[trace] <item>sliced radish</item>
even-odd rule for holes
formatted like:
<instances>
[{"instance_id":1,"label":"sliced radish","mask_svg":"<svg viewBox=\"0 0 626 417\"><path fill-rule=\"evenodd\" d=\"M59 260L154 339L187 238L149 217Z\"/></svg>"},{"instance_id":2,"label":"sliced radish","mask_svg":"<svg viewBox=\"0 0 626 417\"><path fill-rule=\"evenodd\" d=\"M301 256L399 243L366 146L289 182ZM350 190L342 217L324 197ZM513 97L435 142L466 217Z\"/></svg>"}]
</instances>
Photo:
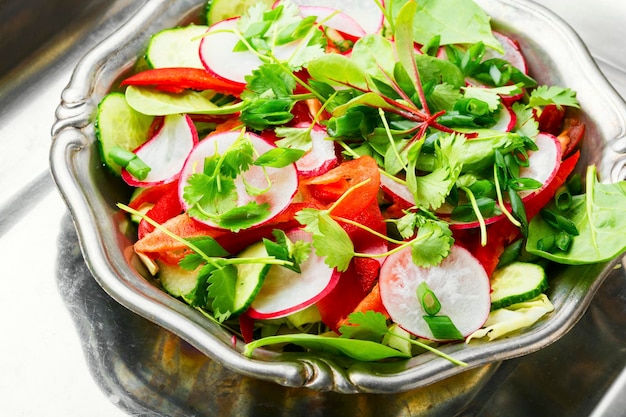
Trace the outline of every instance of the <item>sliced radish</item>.
<instances>
[{"instance_id":1,"label":"sliced radish","mask_svg":"<svg viewBox=\"0 0 626 417\"><path fill-rule=\"evenodd\" d=\"M272 219L283 211L290 203L298 188L298 176L294 163L282 168L252 166L235 180L238 197L237 206L242 206L254 201L260 204L269 203L270 214L261 224ZM179 183L179 197L184 210L189 210L189 206L182 197L190 176L195 173L202 170L206 158L212 156L216 153L223 154L241 135L241 131L228 131L211 135L197 144L191 152L182 170ZM257 154L261 155L275 147L256 134L246 132ZM271 183L271 188L265 193L255 196L248 195L245 189L245 183L263 189L267 187L268 179ZM195 219L205 224L214 227L220 227L210 220Z\"/></svg>"},{"instance_id":2,"label":"sliced radish","mask_svg":"<svg viewBox=\"0 0 626 417\"><path fill-rule=\"evenodd\" d=\"M517 116L510 106L502 106L498 114L498 118L496 123L491 129L504 132L510 132L515 126L517 120Z\"/></svg>"},{"instance_id":3,"label":"sliced radish","mask_svg":"<svg viewBox=\"0 0 626 417\"><path fill-rule=\"evenodd\" d=\"M344 0L340 1L334 0L292 0L293 3L299 6L310 6L329 9L335 9L346 15L359 26L367 34L379 33L382 28L384 19L383 13L376 1L370 0ZM350 33L344 30L349 28L347 27L343 28L337 27L333 27L337 30L346 33ZM345 20L340 17L339 21Z\"/></svg>"},{"instance_id":4,"label":"sliced radish","mask_svg":"<svg viewBox=\"0 0 626 417\"><path fill-rule=\"evenodd\" d=\"M198 136L193 122L189 116L178 114L164 116L161 126L152 137L133 152L151 168L146 178L139 180L135 178L126 170L122 170L122 177L127 184L136 187L145 187L174 181L178 176L190 152L198 141Z\"/></svg>"},{"instance_id":5,"label":"sliced radish","mask_svg":"<svg viewBox=\"0 0 626 417\"><path fill-rule=\"evenodd\" d=\"M553 135L545 133L541 133L536 136L535 143L539 149L529 154L529 166L520 169L520 177L531 178L536 180L544 184L541 188L533 190L520 192L520 196L525 200L537 194L550 183L558 171L562 157L562 150L561 145L557 137Z\"/></svg>"},{"instance_id":6,"label":"sliced radish","mask_svg":"<svg viewBox=\"0 0 626 417\"><path fill-rule=\"evenodd\" d=\"M329 135L324 127L316 124L311 131L312 149L296 162L296 166L301 176L307 178L320 175L328 171L333 168L338 164L338 160L335 148L335 142L329 138ZM308 126L307 122L304 126Z\"/></svg>"},{"instance_id":7,"label":"sliced radish","mask_svg":"<svg viewBox=\"0 0 626 417\"><path fill-rule=\"evenodd\" d=\"M388 257L381 269L379 281L381 299L392 320L405 330L419 337L435 340L431 331L423 317L427 314L424 310L416 294L419 283L426 282L441 303L441 309L438 315L445 315L449 317L461 334L465 337L481 327L487 319L490 309L490 285L488 277L482 265L466 249L455 245L440 265L426 268L416 266L412 261L411 248L407 248Z\"/></svg>"},{"instance_id":8,"label":"sliced radish","mask_svg":"<svg viewBox=\"0 0 626 417\"><path fill-rule=\"evenodd\" d=\"M510 37L499 32L494 31L493 34L496 39L500 42L504 49L504 53L502 54L492 49L487 48L485 54L485 59L496 58L502 58L509 62L515 67L527 75L528 72L527 63L518 43Z\"/></svg>"},{"instance_id":9,"label":"sliced radish","mask_svg":"<svg viewBox=\"0 0 626 417\"><path fill-rule=\"evenodd\" d=\"M329 293L336 285L340 275L335 269L326 265L323 258L319 256L312 250L308 258L301 266L301 273L297 273L286 268L278 266L272 266L266 276L260 291L255 298L248 312L249 316L256 319L265 319L280 318L304 309L312 305ZM300 229L295 229L285 234L291 241L298 241L313 242L310 234Z\"/></svg>"},{"instance_id":10,"label":"sliced radish","mask_svg":"<svg viewBox=\"0 0 626 417\"><path fill-rule=\"evenodd\" d=\"M358 38L365 36L367 34L363 28L351 17L345 13L341 12L336 8L317 6L307 6L303 5L299 7L300 13L303 17L316 16L318 24L320 21L323 25L336 30L342 33Z\"/></svg>"},{"instance_id":11,"label":"sliced radish","mask_svg":"<svg viewBox=\"0 0 626 417\"><path fill-rule=\"evenodd\" d=\"M381 186L382 190L393 198L394 201L403 203L404 207L408 208L416 205L415 202L414 196L405 184L397 182L390 178L386 175L380 175Z\"/></svg>"},{"instance_id":12,"label":"sliced radish","mask_svg":"<svg viewBox=\"0 0 626 417\"><path fill-rule=\"evenodd\" d=\"M216 23L208 29L200 44L200 48L199 52L201 61L206 69L213 74L224 79L243 85L247 84L246 83L245 77L251 74L253 70L257 69L263 62L256 54L250 51L241 51L235 52L233 49L240 39L235 33L237 26L238 18L233 18ZM295 51L299 45L299 41L295 41L287 44L276 47L273 51L275 56L280 60L289 58Z\"/></svg>"}]
</instances>

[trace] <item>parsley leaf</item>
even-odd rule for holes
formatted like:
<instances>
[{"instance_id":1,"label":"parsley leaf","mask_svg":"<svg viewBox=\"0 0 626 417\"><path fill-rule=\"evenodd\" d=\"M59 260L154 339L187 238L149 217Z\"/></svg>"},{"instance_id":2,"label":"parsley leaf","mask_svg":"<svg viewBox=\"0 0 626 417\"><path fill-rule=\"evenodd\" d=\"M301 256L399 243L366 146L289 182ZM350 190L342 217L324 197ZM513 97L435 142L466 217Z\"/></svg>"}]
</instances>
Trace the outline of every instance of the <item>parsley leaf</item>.
<instances>
[{"instance_id":1,"label":"parsley leaf","mask_svg":"<svg viewBox=\"0 0 626 417\"><path fill-rule=\"evenodd\" d=\"M430 220L425 220L418 229L417 235L412 244L412 259L414 264L424 267L438 265L443 259L447 257L454 242L451 231L446 223L440 221Z\"/></svg>"},{"instance_id":2,"label":"parsley leaf","mask_svg":"<svg viewBox=\"0 0 626 417\"><path fill-rule=\"evenodd\" d=\"M529 107L545 106L551 104L555 104L559 109L563 106L567 106L579 108L579 104L576 98L576 93L572 89L555 86L549 86L551 87L545 86L540 86L532 91L529 100Z\"/></svg>"},{"instance_id":3,"label":"parsley leaf","mask_svg":"<svg viewBox=\"0 0 626 417\"><path fill-rule=\"evenodd\" d=\"M208 297L212 299L211 306L215 317L221 322L229 318L233 308L236 290L237 274L237 268L233 265L225 265L212 270L208 279Z\"/></svg>"},{"instance_id":4,"label":"parsley leaf","mask_svg":"<svg viewBox=\"0 0 626 417\"><path fill-rule=\"evenodd\" d=\"M276 145L283 148L299 149L306 152L312 149L311 127L276 127L275 132L277 137L282 138L275 142Z\"/></svg>"},{"instance_id":5,"label":"parsley leaf","mask_svg":"<svg viewBox=\"0 0 626 417\"><path fill-rule=\"evenodd\" d=\"M272 232L276 240L275 242L265 238L263 240L267 254L277 259L284 260L292 263L284 266L298 273L301 271L300 265L306 261L310 254L311 248L309 243L304 241L299 241L293 242L286 236L285 232L279 229L277 229Z\"/></svg>"},{"instance_id":6,"label":"parsley leaf","mask_svg":"<svg viewBox=\"0 0 626 417\"><path fill-rule=\"evenodd\" d=\"M380 342L380 341L388 331L386 318L382 313L371 311L364 312L357 312L351 313L348 317L348 324L343 325L338 329L341 334L340 337L354 339L368 340L376 342Z\"/></svg>"},{"instance_id":7,"label":"parsley leaf","mask_svg":"<svg viewBox=\"0 0 626 417\"><path fill-rule=\"evenodd\" d=\"M438 209L444 202L446 197L454 185L461 171L463 165L462 160L464 137L460 135L446 135L440 139L439 143L435 146L435 168L429 173L422 176L417 176L414 169L410 169L407 173L407 183L414 194L415 199L419 206L429 209ZM415 160L411 166L414 168Z\"/></svg>"},{"instance_id":8,"label":"parsley leaf","mask_svg":"<svg viewBox=\"0 0 626 417\"><path fill-rule=\"evenodd\" d=\"M354 254L354 246L347 233L336 221L332 219L328 211L312 209L306 208L298 212L295 217L299 222L305 226L304 230L312 234L313 238L313 245L318 255L325 258L325 263L331 267L337 268L340 273L346 270Z\"/></svg>"}]
</instances>

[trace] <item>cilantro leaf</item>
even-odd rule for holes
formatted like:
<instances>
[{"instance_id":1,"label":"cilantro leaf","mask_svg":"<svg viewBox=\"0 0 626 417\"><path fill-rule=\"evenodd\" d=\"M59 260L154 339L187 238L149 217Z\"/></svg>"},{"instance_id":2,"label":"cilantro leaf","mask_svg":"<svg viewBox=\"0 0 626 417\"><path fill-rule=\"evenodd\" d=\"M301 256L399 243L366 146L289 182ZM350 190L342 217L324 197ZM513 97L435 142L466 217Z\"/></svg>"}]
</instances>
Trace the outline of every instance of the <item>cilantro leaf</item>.
<instances>
[{"instance_id":1,"label":"cilantro leaf","mask_svg":"<svg viewBox=\"0 0 626 417\"><path fill-rule=\"evenodd\" d=\"M208 219L235 208L238 200L236 187L233 179L224 177L217 175L211 176L201 173L196 173L189 177L188 182L183 191L183 197L189 206L188 215L201 219Z\"/></svg>"},{"instance_id":2,"label":"cilantro leaf","mask_svg":"<svg viewBox=\"0 0 626 417\"><path fill-rule=\"evenodd\" d=\"M299 149L306 152L312 149L312 144L311 129L308 127L276 127L275 132L276 136L283 139L276 140L275 144L280 147L284 148Z\"/></svg>"},{"instance_id":3,"label":"cilantro leaf","mask_svg":"<svg viewBox=\"0 0 626 417\"><path fill-rule=\"evenodd\" d=\"M447 257L454 242L451 231L446 223L439 221L431 220L427 220L419 227L417 235L412 244L412 260L416 265L424 267L438 265L443 259Z\"/></svg>"},{"instance_id":4,"label":"cilantro leaf","mask_svg":"<svg viewBox=\"0 0 626 417\"><path fill-rule=\"evenodd\" d=\"M521 103L517 102L512 105L512 109L516 116L516 123L515 127L516 131L523 135L531 138L536 136L539 132L538 122L534 116L532 108L529 107Z\"/></svg>"},{"instance_id":5,"label":"cilantro leaf","mask_svg":"<svg viewBox=\"0 0 626 417\"><path fill-rule=\"evenodd\" d=\"M353 244L345 230L333 219L327 211L306 208L300 211L295 216L298 221L305 226L304 230L312 234L313 238L313 245L318 255L325 258L325 263L341 272L347 270L349 264L354 254L354 248Z\"/></svg>"},{"instance_id":6,"label":"cilantro leaf","mask_svg":"<svg viewBox=\"0 0 626 417\"><path fill-rule=\"evenodd\" d=\"M237 274L237 268L233 265L226 265L212 270L207 281L209 285L207 295L212 299L211 306L215 317L221 322L229 318L233 308L236 290Z\"/></svg>"},{"instance_id":7,"label":"cilantro leaf","mask_svg":"<svg viewBox=\"0 0 626 417\"><path fill-rule=\"evenodd\" d=\"M534 107L545 106L551 104L555 104L559 109L563 106L567 106L579 108L579 104L576 98L576 92L568 88L564 88L556 86L544 86L546 85L535 88L531 93L529 101L529 107Z\"/></svg>"},{"instance_id":8,"label":"cilantro leaf","mask_svg":"<svg viewBox=\"0 0 626 417\"><path fill-rule=\"evenodd\" d=\"M407 174L407 184L414 194L415 199L419 206L429 209L436 209L440 207L454 185L463 167L462 158L465 140L463 136L459 135L446 135L440 139L439 143L435 148L435 166L431 173L421 176L415 175L414 165L416 161L412 161L411 168Z\"/></svg>"},{"instance_id":9,"label":"cilantro leaf","mask_svg":"<svg viewBox=\"0 0 626 417\"><path fill-rule=\"evenodd\" d=\"M287 268L299 273L301 270L300 265L307 260L311 250L310 243L303 241L299 241L293 242L288 238L283 230L277 229L272 232L276 240L275 242L265 238L263 240L267 254L277 259L291 262L292 265L283 265Z\"/></svg>"},{"instance_id":10,"label":"cilantro leaf","mask_svg":"<svg viewBox=\"0 0 626 417\"><path fill-rule=\"evenodd\" d=\"M386 318L382 313L371 311L367 311L365 312L357 312L351 313L348 317L348 324L342 325L339 329L342 338L358 339L363 340L368 340L376 342L380 342L380 341L388 331L387 322Z\"/></svg>"}]
</instances>

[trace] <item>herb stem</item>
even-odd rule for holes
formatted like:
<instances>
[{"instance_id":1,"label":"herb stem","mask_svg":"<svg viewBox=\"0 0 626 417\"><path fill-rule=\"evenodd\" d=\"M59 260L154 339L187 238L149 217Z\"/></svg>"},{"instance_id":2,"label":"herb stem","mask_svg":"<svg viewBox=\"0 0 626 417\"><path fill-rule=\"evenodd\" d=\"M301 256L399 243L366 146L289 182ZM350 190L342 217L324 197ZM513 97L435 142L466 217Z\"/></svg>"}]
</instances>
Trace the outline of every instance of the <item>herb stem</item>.
<instances>
[{"instance_id":1,"label":"herb stem","mask_svg":"<svg viewBox=\"0 0 626 417\"><path fill-rule=\"evenodd\" d=\"M369 178L351 187L338 198L326 211L329 213L339 205L350 194L357 189L371 181Z\"/></svg>"},{"instance_id":2,"label":"herb stem","mask_svg":"<svg viewBox=\"0 0 626 417\"><path fill-rule=\"evenodd\" d=\"M494 163L494 181L496 193L497 194L498 204L501 210L509 220L513 224L517 227L521 227L521 223L515 219L506 207L505 207L497 173L497 167Z\"/></svg>"},{"instance_id":3,"label":"herb stem","mask_svg":"<svg viewBox=\"0 0 626 417\"><path fill-rule=\"evenodd\" d=\"M417 340L406 337L393 333L391 333L392 337L396 337L402 340L408 341L408 342L427 350L451 362L456 365L461 366L467 366L468 364L462 361L456 359L446 354L440 350L421 342Z\"/></svg>"},{"instance_id":4,"label":"herb stem","mask_svg":"<svg viewBox=\"0 0 626 417\"><path fill-rule=\"evenodd\" d=\"M219 266L216 262L215 258L209 256L205 253L199 248L195 245L187 240L177 235L166 228L146 215L122 203L118 203L117 207L129 213L139 217L147 222L151 225L158 229L168 236L180 243L186 246L202 257L208 263L215 266Z\"/></svg>"},{"instance_id":5,"label":"herb stem","mask_svg":"<svg viewBox=\"0 0 626 417\"><path fill-rule=\"evenodd\" d=\"M481 240L481 246L487 246L487 234L485 222L484 218L479 208L475 197L473 193L469 188L463 186L459 188L464 191L469 199L475 214L478 219L479 224L480 228Z\"/></svg>"}]
</instances>

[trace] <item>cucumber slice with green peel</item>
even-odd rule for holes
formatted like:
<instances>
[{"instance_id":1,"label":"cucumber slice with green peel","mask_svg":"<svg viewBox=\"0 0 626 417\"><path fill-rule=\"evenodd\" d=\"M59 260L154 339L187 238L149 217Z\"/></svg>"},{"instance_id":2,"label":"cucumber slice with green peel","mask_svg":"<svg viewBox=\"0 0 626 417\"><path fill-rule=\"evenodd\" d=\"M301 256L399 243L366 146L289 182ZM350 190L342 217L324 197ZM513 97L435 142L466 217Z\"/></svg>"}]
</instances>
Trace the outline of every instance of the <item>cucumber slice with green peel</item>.
<instances>
[{"instance_id":1,"label":"cucumber slice with green peel","mask_svg":"<svg viewBox=\"0 0 626 417\"><path fill-rule=\"evenodd\" d=\"M507 307L514 304L530 300L538 296L548 288L548 284L544 268L537 264L522 262L515 262L495 271L491 279L491 311Z\"/></svg>"},{"instance_id":2,"label":"cucumber slice with green peel","mask_svg":"<svg viewBox=\"0 0 626 417\"><path fill-rule=\"evenodd\" d=\"M207 8L206 14L207 21L209 26L226 19L240 16L246 12L248 8L259 3L261 3L269 7L275 3L275 0L211 0Z\"/></svg>"},{"instance_id":3,"label":"cucumber slice with green peel","mask_svg":"<svg viewBox=\"0 0 626 417\"><path fill-rule=\"evenodd\" d=\"M237 278L235 286L235 294L234 296L232 314L238 314L244 311L249 307L260 290L271 265L262 263L247 263L245 264L237 264ZM266 258L268 255L263 242L257 242L242 251L237 257L242 258Z\"/></svg>"},{"instance_id":4,"label":"cucumber slice with green peel","mask_svg":"<svg viewBox=\"0 0 626 417\"><path fill-rule=\"evenodd\" d=\"M178 67L199 68L204 69L199 57L199 47L202 36L207 30L209 26L203 25L190 25L188 26L172 28L163 30L152 36L145 55L146 61L151 68L165 68Z\"/></svg>"},{"instance_id":5,"label":"cucumber slice with green peel","mask_svg":"<svg viewBox=\"0 0 626 417\"><path fill-rule=\"evenodd\" d=\"M188 300L192 298L198 281L198 275L197 271L192 271L186 270L176 265L172 265L157 261L159 268L158 276L162 287L167 293L175 297L179 297Z\"/></svg>"},{"instance_id":6,"label":"cucumber slice with green peel","mask_svg":"<svg viewBox=\"0 0 626 417\"><path fill-rule=\"evenodd\" d=\"M109 156L109 152L116 146L128 151L132 151L148 140L148 136L150 131L153 118L138 112L128 105L124 94L120 92L113 92L104 97L99 104L95 124L95 131L102 160L105 165L109 168L111 172L117 175L121 175L121 167Z\"/></svg>"}]
</instances>

